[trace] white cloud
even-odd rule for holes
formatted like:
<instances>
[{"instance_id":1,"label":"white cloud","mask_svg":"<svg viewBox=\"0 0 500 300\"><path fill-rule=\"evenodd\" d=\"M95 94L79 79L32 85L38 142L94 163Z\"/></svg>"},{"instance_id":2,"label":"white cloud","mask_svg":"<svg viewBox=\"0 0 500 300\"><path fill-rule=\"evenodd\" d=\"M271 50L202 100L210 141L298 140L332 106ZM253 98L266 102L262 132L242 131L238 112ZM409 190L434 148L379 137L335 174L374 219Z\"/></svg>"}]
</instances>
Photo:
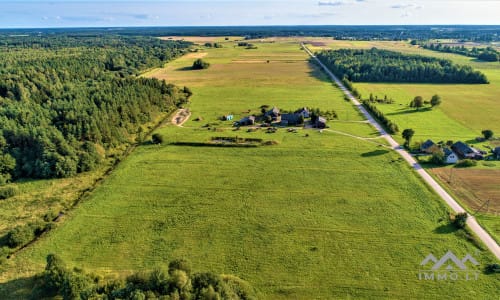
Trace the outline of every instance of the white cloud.
<instances>
[{"instance_id":1,"label":"white cloud","mask_svg":"<svg viewBox=\"0 0 500 300\"><path fill-rule=\"evenodd\" d=\"M347 3L340 1L333 1L335 2L330 1L326 2L327 1L323 2L325 1L319 1L318 4L320 6L339 6L344 5Z\"/></svg>"}]
</instances>

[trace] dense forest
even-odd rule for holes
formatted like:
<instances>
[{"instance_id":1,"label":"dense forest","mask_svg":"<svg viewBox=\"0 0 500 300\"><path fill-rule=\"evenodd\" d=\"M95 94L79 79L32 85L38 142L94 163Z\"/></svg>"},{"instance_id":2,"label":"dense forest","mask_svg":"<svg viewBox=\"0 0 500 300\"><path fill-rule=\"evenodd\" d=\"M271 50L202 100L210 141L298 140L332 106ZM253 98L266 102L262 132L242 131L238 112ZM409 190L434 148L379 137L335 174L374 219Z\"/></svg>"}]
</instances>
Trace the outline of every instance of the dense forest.
<instances>
[{"instance_id":1,"label":"dense forest","mask_svg":"<svg viewBox=\"0 0 500 300\"><path fill-rule=\"evenodd\" d=\"M111 33L132 36L189 36L244 36L250 38L260 38L274 36L320 36L343 40L405 40L414 39L418 40L441 39L455 39L461 41L493 42L500 40L500 26L496 25L380 25L301 25L299 26L199 26L177 27L154 27L132 28L79 28L69 29L65 28L43 29L10 29L0 30L0 34L9 35L13 34L18 35L22 34L33 35L50 35L70 32L75 36L106 35Z\"/></svg>"},{"instance_id":2,"label":"dense forest","mask_svg":"<svg viewBox=\"0 0 500 300\"><path fill-rule=\"evenodd\" d=\"M437 43L423 43L421 46L426 49L437 51L439 52L452 53L458 54L470 57L474 57L484 61L495 62L500 60L500 54L498 51L491 47L480 48L476 47L468 48L463 45L459 46L453 46L445 45Z\"/></svg>"},{"instance_id":3,"label":"dense forest","mask_svg":"<svg viewBox=\"0 0 500 300\"><path fill-rule=\"evenodd\" d=\"M167 61L181 54L189 44L184 42L167 41L146 37L97 36L77 37L56 35L52 37L0 37L0 185L17 178L43 178L66 177L95 168L102 159L105 151L122 144L128 143L134 135L141 131L141 125L154 120L158 113L171 111L187 100L191 92L186 88L179 88L162 81L137 77L141 70L162 65Z\"/></svg>"},{"instance_id":4,"label":"dense forest","mask_svg":"<svg viewBox=\"0 0 500 300\"><path fill-rule=\"evenodd\" d=\"M373 48L368 50L358 49L351 49L329 50L318 53L317 56L333 73L341 78L346 77L349 81L360 82L398 82L421 83L488 83L486 76L478 71L474 71L470 66L457 65L448 60L416 55L408 55L397 52Z\"/></svg>"}]
</instances>

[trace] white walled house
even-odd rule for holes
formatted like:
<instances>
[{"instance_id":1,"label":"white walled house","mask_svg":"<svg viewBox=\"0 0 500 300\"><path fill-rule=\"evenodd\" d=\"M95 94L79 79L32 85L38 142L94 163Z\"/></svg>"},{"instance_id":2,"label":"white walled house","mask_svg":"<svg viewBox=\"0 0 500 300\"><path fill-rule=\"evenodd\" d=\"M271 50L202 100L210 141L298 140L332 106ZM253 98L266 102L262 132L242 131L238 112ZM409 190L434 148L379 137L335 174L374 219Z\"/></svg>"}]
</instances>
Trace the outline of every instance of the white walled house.
<instances>
[{"instance_id":1,"label":"white walled house","mask_svg":"<svg viewBox=\"0 0 500 300\"><path fill-rule=\"evenodd\" d=\"M444 150L443 148L444 156L444 160L446 164L454 164L458 162L458 157L456 153L451 150L447 148L445 148Z\"/></svg>"}]
</instances>

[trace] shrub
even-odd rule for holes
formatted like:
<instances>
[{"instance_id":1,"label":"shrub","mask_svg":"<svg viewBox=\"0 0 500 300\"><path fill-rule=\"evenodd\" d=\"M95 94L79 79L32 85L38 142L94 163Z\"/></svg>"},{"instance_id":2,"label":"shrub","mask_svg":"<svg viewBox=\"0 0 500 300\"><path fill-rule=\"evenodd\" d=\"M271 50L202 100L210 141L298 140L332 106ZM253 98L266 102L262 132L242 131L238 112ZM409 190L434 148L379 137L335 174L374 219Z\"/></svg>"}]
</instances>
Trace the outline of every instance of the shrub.
<instances>
[{"instance_id":1,"label":"shrub","mask_svg":"<svg viewBox=\"0 0 500 300\"><path fill-rule=\"evenodd\" d=\"M487 140L493 137L494 134L492 130L486 129L487 130L483 130L482 133L485 139Z\"/></svg>"},{"instance_id":2,"label":"shrub","mask_svg":"<svg viewBox=\"0 0 500 300\"><path fill-rule=\"evenodd\" d=\"M439 165L444 164L444 153L442 149L437 149L437 150L433 152L431 157L430 162L435 163L433 164Z\"/></svg>"},{"instance_id":3,"label":"shrub","mask_svg":"<svg viewBox=\"0 0 500 300\"><path fill-rule=\"evenodd\" d=\"M466 223L467 219L468 216L466 212L462 213L460 213L456 214L454 220L453 219L453 224L456 228L461 229L465 228Z\"/></svg>"},{"instance_id":4,"label":"shrub","mask_svg":"<svg viewBox=\"0 0 500 300\"><path fill-rule=\"evenodd\" d=\"M192 69L197 70L203 69L207 69L210 65L208 62L201 60L203 59L198 59L196 60L195 60L192 66Z\"/></svg>"},{"instance_id":5,"label":"shrub","mask_svg":"<svg viewBox=\"0 0 500 300\"><path fill-rule=\"evenodd\" d=\"M155 144L162 144L164 141L164 139L162 135L158 133L156 133L152 135L152 143Z\"/></svg>"},{"instance_id":6,"label":"shrub","mask_svg":"<svg viewBox=\"0 0 500 300\"><path fill-rule=\"evenodd\" d=\"M500 264L495 264L495 263L493 264L488 264L485 268L485 272L488 274L496 273L500 273Z\"/></svg>"},{"instance_id":7,"label":"shrub","mask_svg":"<svg viewBox=\"0 0 500 300\"><path fill-rule=\"evenodd\" d=\"M179 270L183 271L189 276L191 273L191 268L190 263L188 260L184 259L176 259L172 261L171 261L168 266L168 272L171 276L175 270Z\"/></svg>"},{"instance_id":8,"label":"shrub","mask_svg":"<svg viewBox=\"0 0 500 300\"><path fill-rule=\"evenodd\" d=\"M18 194L18 190L16 186L7 186L3 187L0 187L0 200L2 200L10 198Z\"/></svg>"},{"instance_id":9,"label":"shrub","mask_svg":"<svg viewBox=\"0 0 500 300\"><path fill-rule=\"evenodd\" d=\"M463 159L465 160L461 160L454 166L459 167L470 167L475 166L477 165L477 161L469 159Z\"/></svg>"},{"instance_id":10,"label":"shrub","mask_svg":"<svg viewBox=\"0 0 500 300\"><path fill-rule=\"evenodd\" d=\"M19 226L9 231L7 235L7 244L10 248L14 248L25 244L29 242L34 239L35 235L32 227L28 225L24 226Z\"/></svg>"}]
</instances>

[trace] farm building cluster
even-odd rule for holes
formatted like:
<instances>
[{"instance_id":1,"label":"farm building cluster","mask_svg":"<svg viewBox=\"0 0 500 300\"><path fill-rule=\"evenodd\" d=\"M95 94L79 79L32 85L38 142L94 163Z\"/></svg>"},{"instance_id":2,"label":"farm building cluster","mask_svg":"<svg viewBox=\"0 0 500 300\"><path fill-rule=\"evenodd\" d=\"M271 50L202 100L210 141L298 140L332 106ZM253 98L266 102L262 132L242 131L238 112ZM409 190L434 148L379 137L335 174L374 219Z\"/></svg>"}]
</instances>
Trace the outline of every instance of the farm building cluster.
<instances>
[{"instance_id":1,"label":"farm building cluster","mask_svg":"<svg viewBox=\"0 0 500 300\"><path fill-rule=\"evenodd\" d=\"M420 145L420 152L424 154L432 154L438 151L442 151L444 155L443 162L447 164L453 164L457 163L460 159L469 159L480 160L484 159L488 153L484 151L475 148L461 141L444 145L440 143L436 144L430 139ZM500 147L496 147L496 148L492 150L493 158L500 159Z\"/></svg>"},{"instance_id":2,"label":"farm building cluster","mask_svg":"<svg viewBox=\"0 0 500 300\"><path fill-rule=\"evenodd\" d=\"M284 127L289 126L308 125L312 127L322 129L327 127L327 119L321 116L305 107L299 109L292 113L287 112L283 114L280 109L276 107L273 107L267 111L263 110L261 115L252 115L246 116L234 123L234 126L254 126L257 122L261 122L261 126L267 127L272 126L282 126Z\"/></svg>"}]
</instances>

